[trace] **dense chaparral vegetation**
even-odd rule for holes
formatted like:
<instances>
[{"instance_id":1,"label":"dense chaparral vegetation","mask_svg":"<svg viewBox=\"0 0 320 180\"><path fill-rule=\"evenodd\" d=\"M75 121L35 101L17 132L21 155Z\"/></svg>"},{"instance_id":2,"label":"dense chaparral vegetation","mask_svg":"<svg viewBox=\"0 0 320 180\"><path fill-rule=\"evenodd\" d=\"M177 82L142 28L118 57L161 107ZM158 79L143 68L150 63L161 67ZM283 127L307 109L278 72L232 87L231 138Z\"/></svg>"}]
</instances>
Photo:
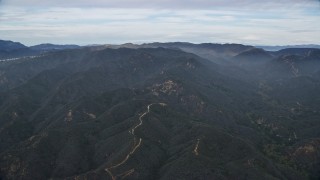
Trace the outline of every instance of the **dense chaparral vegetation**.
<instances>
[{"instance_id":1,"label":"dense chaparral vegetation","mask_svg":"<svg viewBox=\"0 0 320 180\"><path fill-rule=\"evenodd\" d=\"M320 50L315 48L290 48L277 51L268 51L252 46L236 44L155 43L138 45L132 44L84 47L70 45L66 46L46 45L27 47L19 43L0 41L0 109L0 179L186 179L320 179Z\"/></svg>"}]
</instances>

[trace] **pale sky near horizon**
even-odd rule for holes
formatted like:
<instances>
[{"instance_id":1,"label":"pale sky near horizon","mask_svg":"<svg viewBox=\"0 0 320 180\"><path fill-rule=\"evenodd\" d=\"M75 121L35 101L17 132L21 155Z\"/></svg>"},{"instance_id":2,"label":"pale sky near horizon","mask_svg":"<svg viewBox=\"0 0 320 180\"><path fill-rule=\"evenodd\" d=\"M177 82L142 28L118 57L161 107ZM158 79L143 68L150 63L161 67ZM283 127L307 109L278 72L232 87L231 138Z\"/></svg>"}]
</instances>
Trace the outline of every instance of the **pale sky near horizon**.
<instances>
[{"instance_id":1,"label":"pale sky near horizon","mask_svg":"<svg viewBox=\"0 0 320 180\"><path fill-rule=\"evenodd\" d=\"M257 45L285 45L308 44L320 44L320 0L271 0L267 1L251 0L126 0L30 0L0 0L0 39L18 41L28 45L33 45L43 43L70 44L118 44L130 42L134 43L157 42L169 42L178 41L198 43L210 42L215 43L237 43Z\"/></svg>"}]
</instances>

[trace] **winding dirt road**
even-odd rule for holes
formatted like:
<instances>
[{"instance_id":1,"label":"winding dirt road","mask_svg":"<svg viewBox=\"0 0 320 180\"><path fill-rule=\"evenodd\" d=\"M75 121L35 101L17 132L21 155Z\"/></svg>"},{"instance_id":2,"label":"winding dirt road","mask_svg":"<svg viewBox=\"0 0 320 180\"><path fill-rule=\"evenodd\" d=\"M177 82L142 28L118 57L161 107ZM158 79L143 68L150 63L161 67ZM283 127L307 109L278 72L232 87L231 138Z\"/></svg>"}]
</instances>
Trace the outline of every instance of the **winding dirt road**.
<instances>
[{"instance_id":1,"label":"winding dirt road","mask_svg":"<svg viewBox=\"0 0 320 180\"><path fill-rule=\"evenodd\" d=\"M137 150L141 145L142 143L142 138L139 138L138 143L137 140L138 138L136 137L135 132L136 129L143 125L143 119L150 111L150 107L153 105L158 104L162 106L166 106L166 104L164 103L152 103L147 106L147 111L142 114L139 118L139 123L130 130L129 133L133 135L133 145L130 151L123 160L116 164L105 169L105 170L110 176L112 180L116 180L118 176L123 177L120 179L123 179L128 176L134 172L134 169L127 171L118 175L114 175L111 170L116 168L122 165L127 162L127 161Z\"/></svg>"},{"instance_id":2,"label":"winding dirt road","mask_svg":"<svg viewBox=\"0 0 320 180\"><path fill-rule=\"evenodd\" d=\"M193 152L197 157L199 154L198 150L199 148L200 139L197 139L197 142L193 151Z\"/></svg>"},{"instance_id":3,"label":"winding dirt road","mask_svg":"<svg viewBox=\"0 0 320 180\"><path fill-rule=\"evenodd\" d=\"M295 67L294 62L290 61L287 59L286 58L285 63L286 63L290 66L292 74L296 77L298 77L299 73L299 69Z\"/></svg>"}]
</instances>

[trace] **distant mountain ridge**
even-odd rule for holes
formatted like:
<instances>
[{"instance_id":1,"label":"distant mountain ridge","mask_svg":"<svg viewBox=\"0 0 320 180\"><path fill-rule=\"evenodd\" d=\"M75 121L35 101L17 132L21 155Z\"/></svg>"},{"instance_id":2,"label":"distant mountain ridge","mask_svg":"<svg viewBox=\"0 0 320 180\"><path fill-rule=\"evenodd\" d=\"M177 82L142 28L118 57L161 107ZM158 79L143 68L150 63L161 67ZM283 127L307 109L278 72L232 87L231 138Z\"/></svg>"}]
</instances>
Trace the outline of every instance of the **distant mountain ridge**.
<instances>
[{"instance_id":1,"label":"distant mountain ridge","mask_svg":"<svg viewBox=\"0 0 320 180\"><path fill-rule=\"evenodd\" d=\"M42 44L28 47L18 42L0 40L0 60L16 58L28 56L36 56L46 52L56 51L60 50L71 49L81 48L77 45L62 45L46 44Z\"/></svg>"},{"instance_id":2,"label":"distant mountain ridge","mask_svg":"<svg viewBox=\"0 0 320 180\"><path fill-rule=\"evenodd\" d=\"M316 48L286 48L288 49L283 49L272 53L279 56L280 55L299 55L304 56L309 54L310 53L319 51L320 49Z\"/></svg>"},{"instance_id":3,"label":"distant mountain ridge","mask_svg":"<svg viewBox=\"0 0 320 180\"><path fill-rule=\"evenodd\" d=\"M48 44L41 44L33 46L30 46L31 49L36 50L41 50L46 51L57 50L72 49L80 48L82 46L74 45L59 45L47 43Z\"/></svg>"},{"instance_id":4,"label":"distant mountain ridge","mask_svg":"<svg viewBox=\"0 0 320 180\"><path fill-rule=\"evenodd\" d=\"M15 57L14 53L19 56L28 55L36 55L40 53L46 52L63 50L68 49L75 49L83 47L91 47L95 49L99 49L110 48L114 49L121 48L131 48L135 49L140 48L154 48L159 47L177 49L196 54L202 57L213 60L217 59L227 59L238 55L243 52L256 48L260 48L270 52L271 55L280 55L296 53L300 54L307 51L311 49L319 49L320 45L303 45L281 46L254 46L238 44L229 44L207 43L196 44L187 42L174 42L162 43L158 42L150 43L138 44L128 43L117 45L111 45L113 44L105 45L81 46L72 44L68 45L60 45L47 43L43 44L36 45L28 47L18 42L0 40L0 58L6 58ZM221 63L221 61L217 60L216 63Z\"/></svg>"},{"instance_id":5,"label":"distant mountain ridge","mask_svg":"<svg viewBox=\"0 0 320 180\"><path fill-rule=\"evenodd\" d=\"M234 55L234 59L251 60L258 60L256 61L269 60L273 58L273 56L271 54L264 50L260 48L255 48L251 49L247 51L245 51L235 56Z\"/></svg>"},{"instance_id":6,"label":"distant mountain ridge","mask_svg":"<svg viewBox=\"0 0 320 180\"><path fill-rule=\"evenodd\" d=\"M296 45L280 46L256 46L256 47L264 49L268 51L277 51L290 48L315 48L320 49L320 45L312 44L308 45Z\"/></svg>"},{"instance_id":7,"label":"distant mountain ridge","mask_svg":"<svg viewBox=\"0 0 320 180\"><path fill-rule=\"evenodd\" d=\"M18 42L9 41L1 40L0 41L0 50L3 51L10 51L20 49L28 48L28 47Z\"/></svg>"}]
</instances>

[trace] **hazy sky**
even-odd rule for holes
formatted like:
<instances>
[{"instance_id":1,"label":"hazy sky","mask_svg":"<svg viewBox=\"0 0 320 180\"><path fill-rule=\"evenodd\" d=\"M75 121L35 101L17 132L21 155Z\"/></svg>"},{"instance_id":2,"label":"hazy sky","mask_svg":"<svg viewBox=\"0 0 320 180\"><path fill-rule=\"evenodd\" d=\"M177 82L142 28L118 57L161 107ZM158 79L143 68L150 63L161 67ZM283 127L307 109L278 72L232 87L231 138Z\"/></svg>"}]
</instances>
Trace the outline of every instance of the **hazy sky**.
<instances>
[{"instance_id":1,"label":"hazy sky","mask_svg":"<svg viewBox=\"0 0 320 180\"><path fill-rule=\"evenodd\" d=\"M240 43L258 45L320 44L320 0L314 0L188 0L61 0L0 0L0 39L19 41L27 45L32 45L45 42L63 44L116 44L129 42L138 43L148 42L187 41L197 43L205 42L222 43Z\"/></svg>"}]
</instances>

